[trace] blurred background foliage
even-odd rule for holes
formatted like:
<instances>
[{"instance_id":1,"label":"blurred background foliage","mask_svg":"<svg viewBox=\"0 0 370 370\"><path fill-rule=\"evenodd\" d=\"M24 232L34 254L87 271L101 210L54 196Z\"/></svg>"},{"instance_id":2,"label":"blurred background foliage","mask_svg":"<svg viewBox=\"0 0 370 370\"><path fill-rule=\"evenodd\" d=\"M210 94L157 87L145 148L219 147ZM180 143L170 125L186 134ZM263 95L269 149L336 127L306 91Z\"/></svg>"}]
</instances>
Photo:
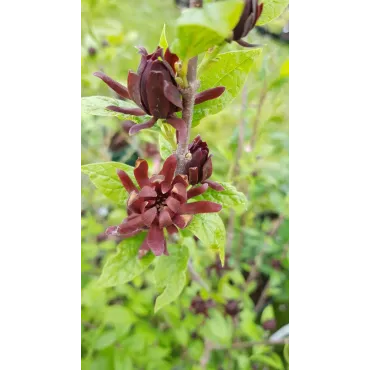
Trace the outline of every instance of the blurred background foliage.
<instances>
[{"instance_id":1,"label":"blurred background foliage","mask_svg":"<svg viewBox=\"0 0 370 370\"><path fill-rule=\"evenodd\" d=\"M118 207L98 192L84 174L82 178L82 255L82 314L81 339L82 369L106 370L234 369L288 369L288 346L255 344L254 342L268 341L270 336L288 323L289 303L289 258L288 117L289 48L286 33L289 14L287 9L283 15L262 29L255 29L247 40L264 45L263 53L249 75L245 89L228 108L216 115L205 118L192 132L192 138L199 134L207 141L213 155L214 180L231 181L246 194L249 202L247 208L220 212L228 232L226 266L222 268L214 252L205 249L190 237L188 245L194 268L210 288L209 292L189 275L186 287L178 300L154 314L154 299L159 294L153 283L151 269L130 283L115 288L103 289L96 284L106 257L115 252L116 242L106 239L104 232L107 226L120 223L125 216L125 210ZM144 45L150 52L156 48L164 22L167 27L167 38L170 43L174 36L173 24L181 11L174 0L82 0L82 49L81 58L82 96L100 95L113 96L112 92L92 73L100 69L113 78L126 84L127 70L137 68L139 57L135 46ZM157 169L160 162L157 144L158 134L156 130L143 132L138 136L128 138L122 130L120 121L114 117L86 116L82 115L82 164L115 160L133 165L138 156L150 157L151 170ZM227 46L225 51L240 48L235 43Z\"/></svg>"}]
</instances>

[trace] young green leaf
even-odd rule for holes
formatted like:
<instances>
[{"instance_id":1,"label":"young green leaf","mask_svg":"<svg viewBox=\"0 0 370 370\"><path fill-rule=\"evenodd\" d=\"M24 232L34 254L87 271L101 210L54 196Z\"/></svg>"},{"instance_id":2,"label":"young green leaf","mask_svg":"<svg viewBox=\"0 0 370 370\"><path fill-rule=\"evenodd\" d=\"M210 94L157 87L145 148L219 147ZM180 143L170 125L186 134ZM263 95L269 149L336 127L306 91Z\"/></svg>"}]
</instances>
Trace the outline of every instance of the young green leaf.
<instances>
[{"instance_id":1,"label":"young green leaf","mask_svg":"<svg viewBox=\"0 0 370 370\"><path fill-rule=\"evenodd\" d=\"M159 46L165 51L168 47L168 44L166 36L166 26L164 23L163 27L159 42Z\"/></svg>"},{"instance_id":2,"label":"young green leaf","mask_svg":"<svg viewBox=\"0 0 370 370\"><path fill-rule=\"evenodd\" d=\"M130 281L145 271L156 257L150 252L140 259L138 256L138 251L145 237L145 233L141 233L131 238L123 240L118 246L118 250L116 254L109 257L103 268L103 270L98 283L102 286L107 287L115 286L124 284Z\"/></svg>"},{"instance_id":3,"label":"young green leaf","mask_svg":"<svg viewBox=\"0 0 370 370\"><path fill-rule=\"evenodd\" d=\"M289 344L285 344L283 351L284 358L287 363L289 363Z\"/></svg>"},{"instance_id":4,"label":"young green leaf","mask_svg":"<svg viewBox=\"0 0 370 370\"><path fill-rule=\"evenodd\" d=\"M261 15L258 21L257 20L257 25L263 25L270 22L271 21L281 15L289 3L289 0L263 0L263 10Z\"/></svg>"},{"instance_id":5,"label":"young green leaf","mask_svg":"<svg viewBox=\"0 0 370 370\"><path fill-rule=\"evenodd\" d=\"M209 187L206 192L194 199L198 200L203 199L201 200L206 200L221 204L225 208L239 207L240 206L246 207L247 203L247 199L245 195L237 190L232 184L224 182L218 182L224 187L224 191L217 191Z\"/></svg>"},{"instance_id":6,"label":"young green leaf","mask_svg":"<svg viewBox=\"0 0 370 370\"><path fill-rule=\"evenodd\" d=\"M284 370L284 365L280 357L275 353L271 353L269 356L264 354L255 354L250 357L250 361L258 363L260 364L267 365L272 369L280 370Z\"/></svg>"},{"instance_id":7,"label":"young green leaf","mask_svg":"<svg viewBox=\"0 0 370 370\"><path fill-rule=\"evenodd\" d=\"M205 246L218 251L222 266L224 265L225 253L226 231L222 220L217 213L210 213L208 214L198 214L194 215L193 219L187 227L187 231L188 230L201 240L201 241Z\"/></svg>"},{"instance_id":8,"label":"young green leaf","mask_svg":"<svg viewBox=\"0 0 370 370\"><path fill-rule=\"evenodd\" d=\"M154 311L156 312L173 301L179 296L185 285L187 266L189 255L188 248L183 245L168 245L169 256L162 255L159 259L154 272L155 284L160 288L165 288L161 295L157 297L155 304Z\"/></svg>"},{"instance_id":9,"label":"young green leaf","mask_svg":"<svg viewBox=\"0 0 370 370\"><path fill-rule=\"evenodd\" d=\"M232 30L239 20L243 7L243 1L239 0L229 0L209 4L205 4L203 8L194 8L185 10L177 21L177 38L171 46L171 50L178 55L181 59L186 60L199 54L214 46L223 43L226 38L228 38Z\"/></svg>"},{"instance_id":10,"label":"young green leaf","mask_svg":"<svg viewBox=\"0 0 370 370\"><path fill-rule=\"evenodd\" d=\"M215 60L210 62L206 70L200 76L200 87L199 91L201 91L219 86L224 86L227 90L218 98L194 106L193 127L197 126L202 118L219 112L227 106L240 92L246 81L249 72L254 62L261 52L259 47L254 49L233 51L225 53L219 54Z\"/></svg>"},{"instance_id":11,"label":"young green leaf","mask_svg":"<svg viewBox=\"0 0 370 370\"><path fill-rule=\"evenodd\" d=\"M176 134L175 136L176 131L173 127L165 123L161 125L161 131L159 134L159 144L160 154L162 159L166 159L171 155L172 155L176 148Z\"/></svg>"},{"instance_id":12,"label":"young green leaf","mask_svg":"<svg viewBox=\"0 0 370 370\"><path fill-rule=\"evenodd\" d=\"M206 320L203 331L203 335L210 340L215 343L223 345L230 345L232 340L233 328L232 323L229 317L225 317L220 311L212 310L210 314L210 318Z\"/></svg>"},{"instance_id":13,"label":"young green leaf","mask_svg":"<svg viewBox=\"0 0 370 370\"><path fill-rule=\"evenodd\" d=\"M92 96L88 97L81 97L81 112L92 115L103 116L109 116L118 117L119 119L123 119L132 120L139 123L138 117L112 111L106 109L107 106L117 106L123 108L138 108L135 104L128 101L124 101L122 100L109 97L101 96Z\"/></svg>"},{"instance_id":14,"label":"young green leaf","mask_svg":"<svg viewBox=\"0 0 370 370\"><path fill-rule=\"evenodd\" d=\"M133 177L133 167L122 163L114 162L105 162L101 163L96 163L84 165L81 168L82 172L88 175L93 184L107 197L119 205L124 205L128 197L128 194L126 190L123 186L116 172L117 168L123 170L131 177Z\"/></svg>"}]
</instances>

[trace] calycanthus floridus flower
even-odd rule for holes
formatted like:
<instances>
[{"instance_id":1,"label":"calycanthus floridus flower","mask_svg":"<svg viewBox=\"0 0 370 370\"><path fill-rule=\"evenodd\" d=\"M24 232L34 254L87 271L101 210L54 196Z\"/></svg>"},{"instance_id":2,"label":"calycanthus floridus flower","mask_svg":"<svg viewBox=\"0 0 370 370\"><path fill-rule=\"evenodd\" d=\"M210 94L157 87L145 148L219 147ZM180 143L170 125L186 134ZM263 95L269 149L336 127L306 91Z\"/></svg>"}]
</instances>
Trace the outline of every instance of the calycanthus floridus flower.
<instances>
[{"instance_id":1,"label":"calycanthus floridus flower","mask_svg":"<svg viewBox=\"0 0 370 370\"><path fill-rule=\"evenodd\" d=\"M228 40L229 42L233 40L237 42L240 45L246 47L254 47L259 45L250 44L242 39L248 35L250 31L254 28L258 20L261 15L263 8L263 3L258 4L258 0L245 0L244 8L241 16L239 21L233 30L233 35L232 39Z\"/></svg>"},{"instance_id":2,"label":"calycanthus floridus flower","mask_svg":"<svg viewBox=\"0 0 370 370\"><path fill-rule=\"evenodd\" d=\"M178 140L180 143L186 140L186 126L184 121L176 116L175 113L181 111L183 107L182 102L182 97L176 79L176 72L175 63L179 61L177 55L171 53L168 47L163 56L163 49L159 47L154 53L149 54L145 48L140 47L138 52L142 55L140 64L136 73L129 71L127 83L127 88L118 82L101 72L95 72L94 75L102 80L121 97L125 99L129 99L135 102L138 108L124 108L116 106L107 106L106 109L125 114L137 116L149 115L153 117L146 122L141 124L136 124L132 121L127 121L130 125L129 135L133 135L143 129L150 128L155 124L158 119L164 119L178 131ZM208 100L217 98L223 93L225 89L222 85L199 93L195 97L195 104L199 104Z\"/></svg>"},{"instance_id":3,"label":"calycanthus floridus flower","mask_svg":"<svg viewBox=\"0 0 370 370\"><path fill-rule=\"evenodd\" d=\"M209 150L208 146L206 142L202 141L200 135L198 135L189 146L189 151L191 155L191 159L186 166L186 172L188 176L189 182L192 186L201 183L207 189L208 186L215 190L220 191L224 190L222 185L214 181L208 180L211 176L213 171L212 162L212 155L209 155Z\"/></svg>"},{"instance_id":4,"label":"calycanthus floridus flower","mask_svg":"<svg viewBox=\"0 0 370 370\"><path fill-rule=\"evenodd\" d=\"M126 172L118 169L117 172L122 184L129 193L127 204L128 217L118 226L109 227L105 232L109 235L120 236L125 238L133 236L145 230L149 231L139 251L139 256L143 256L150 250L157 256L164 254L168 255L164 233L165 228L169 234L178 233L178 228L183 229L190 223L194 214L219 212L223 206L216 203L208 201L197 201L189 203L188 200L206 191L207 187L203 189L194 192L194 189L187 190L189 184L185 175L175 175L177 160L175 155L171 155L164 163L160 173L149 178L148 173L148 163L144 160L138 158L134 171L134 175L140 188L137 188Z\"/></svg>"}]
</instances>

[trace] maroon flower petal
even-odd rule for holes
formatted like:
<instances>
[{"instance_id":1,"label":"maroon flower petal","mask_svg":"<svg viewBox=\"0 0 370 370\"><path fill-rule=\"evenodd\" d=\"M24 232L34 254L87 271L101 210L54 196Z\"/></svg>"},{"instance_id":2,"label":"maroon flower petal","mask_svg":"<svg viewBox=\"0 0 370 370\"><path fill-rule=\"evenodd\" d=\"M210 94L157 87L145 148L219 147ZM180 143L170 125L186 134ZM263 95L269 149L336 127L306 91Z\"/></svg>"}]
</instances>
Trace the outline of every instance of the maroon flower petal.
<instances>
[{"instance_id":1,"label":"maroon flower petal","mask_svg":"<svg viewBox=\"0 0 370 370\"><path fill-rule=\"evenodd\" d=\"M130 95L130 97L137 105L145 110L142 103L140 93L140 76L135 73L129 70L127 82L128 86L128 91Z\"/></svg>"},{"instance_id":2,"label":"maroon flower petal","mask_svg":"<svg viewBox=\"0 0 370 370\"><path fill-rule=\"evenodd\" d=\"M156 256L159 256L163 254L165 247L165 242L163 229L160 229L158 225L154 224L152 224L149 230L146 240L148 246Z\"/></svg>"},{"instance_id":3,"label":"maroon flower petal","mask_svg":"<svg viewBox=\"0 0 370 370\"><path fill-rule=\"evenodd\" d=\"M129 196L127 203L127 209L136 213L141 213L141 208L144 202L145 201L141 198L139 196L137 192L138 191L132 191Z\"/></svg>"},{"instance_id":4,"label":"maroon flower petal","mask_svg":"<svg viewBox=\"0 0 370 370\"><path fill-rule=\"evenodd\" d=\"M204 164L202 168L202 175L201 182L203 182L211 176L213 171L212 166L212 155L210 155Z\"/></svg>"},{"instance_id":5,"label":"maroon flower petal","mask_svg":"<svg viewBox=\"0 0 370 370\"><path fill-rule=\"evenodd\" d=\"M160 212L159 217L159 227L162 228L169 226L173 224L171 217L169 213L166 209L164 209Z\"/></svg>"},{"instance_id":6,"label":"maroon flower petal","mask_svg":"<svg viewBox=\"0 0 370 370\"><path fill-rule=\"evenodd\" d=\"M179 213L182 214L188 214L211 213L219 212L222 208L223 207L219 204L213 202L207 201L199 201L197 202L182 204L179 209Z\"/></svg>"},{"instance_id":7,"label":"maroon flower petal","mask_svg":"<svg viewBox=\"0 0 370 370\"><path fill-rule=\"evenodd\" d=\"M160 183L164 181L165 177L166 176L162 175L156 174L158 175L154 175L150 178L150 182L153 183Z\"/></svg>"},{"instance_id":8,"label":"maroon flower petal","mask_svg":"<svg viewBox=\"0 0 370 370\"><path fill-rule=\"evenodd\" d=\"M147 185L150 185L150 183L148 175L148 165L147 161L144 160L139 158L136 162L135 164L134 175L140 187L142 188Z\"/></svg>"},{"instance_id":9,"label":"maroon flower petal","mask_svg":"<svg viewBox=\"0 0 370 370\"><path fill-rule=\"evenodd\" d=\"M142 230L143 226L145 225L141 215L137 215L137 216L131 219L125 219L123 223L118 226L117 231L119 234L123 234L132 233L137 231Z\"/></svg>"},{"instance_id":10,"label":"maroon flower petal","mask_svg":"<svg viewBox=\"0 0 370 370\"><path fill-rule=\"evenodd\" d=\"M127 99L130 99L130 97L128 89L124 86L111 78L102 72L95 72L93 75L99 78L104 82L114 91L120 96Z\"/></svg>"},{"instance_id":11,"label":"maroon flower petal","mask_svg":"<svg viewBox=\"0 0 370 370\"><path fill-rule=\"evenodd\" d=\"M186 188L189 186L187 175L179 174L177 175L176 175L172 183L172 185L179 183L183 184Z\"/></svg>"},{"instance_id":12,"label":"maroon flower petal","mask_svg":"<svg viewBox=\"0 0 370 370\"><path fill-rule=\"evenodd\" d=\"M107 106L106 109L112 111L120 113L132 115L137 116L142 116L146 114L142 109L138 108L123 108L116 106Z\"/></svg>"},{"instance_id":13,"label":"maroon flower petal","mask_svg":"<svg viewBox=\"0 0 370 370\"><path fill-rule=\"evenodd\" d=\"M129 120L126 120L122 122L121 126L123 130L124 131L128 134L131 127L137 124L133 121Z\"/></svg>"},{"instance_id":14,"label":"maroon flower petal","mask_svg":"<svg viewBox=\"0 0 370 370\"><path fill-rule=\"evenodd\" d=\"M144 186L140 192L139 193L139 197L144 198L155 198L157 197L157 193L154 189L149 186Z\"/></svg>"},{"instance_id":15,"label":"maroon flower petal","mask_svg":"<svg viewBox=\"0 0 370 370\"><path fill-rule=\"evenodd\" d=\"M186 202L187 200L187 193L186 188L182 183L178 183L174 185L172 189L172 195L176 196L177 199L182 203Z\"/></svg>"},{"instance_id":16,"label":"maroon flower petal","mask_svg":"<svg viewBox=\"0 0 370 370\"><path fill-rule=\"evenodd\" d=\"M130 137L131 136L135 134L143 129L151 128L156 123L157 119L153 117L151 119L146 122L141 124L137 124L131 127L129 133Z\"/></svg>"},{"instance_id":17,"label":"maroon flower petal","mask_svg":"<svg viewBox=\"0 0 370 370\"><path fill-rule=\"evenodd\" d=\"M146 88L148 101L149 110L151 115L158 118L165 118L168 116L170 109L170 103L164 95L164 83L165 79L164 75L162 71L152 70L149 74L146 84Z\"/></svg>"},{"instance_id":18,"label":"maroon flower petal","mask_svg":"<svg viewBox=\"0 0 370 370\"><path fill-rule=\"evenodd\" d=\"M109 236L117 236L127 238L137 235L137 234L142 231L139 229L132 232L125 233L124 235L118 232L118 227L116 226L111 226L106 229L105 234Z\"/></svg>"},{"instance_id":19,"label":"maroon flower petal","mask_svg":"<svg viewBox=\"0 0 370 370\"><path fill-rule=\"evenodd\" d=\"M146 226L151 226L154 220L157 215L157 209L154 207L153 207L144 212L142 216L143 221Z\"/></svg>"},{"instance_id":20,"label":"maroon flower petal","mask_svg":"<svg viewBox=\"0 0 370 370\"><path fill-rule=\"evenodd\" d=\"M198 172L199 172L197 167L191 167L193 168L189 168L189 183L193 185L197 184L198 182Z\"/></svg>"},{"instance_id":21,"label":"maroon flower petal","mask_svg":"<svg viewBox=\"0 0 370 370\"><path fill-rule=\"evenodd\" d=\"M181 95L178 89L174 84L167 81L164 81L164 94L167 99L174 105L181 109L183 108L182 99L181 100Z\"/></svg>"},{"instance_id":22,"label":"maroon flower petal","mask_svg":"<svg viewBox=\"0 0 370 370\"><path fill-rule=\"evenodd\" d=\"M223 186L220 184L214 181L208 180L207 180L203 183L210 185L208 186L217 191L221 191L225 190Z\"/></svg>"},{"instance_id":23,"label":"maroon flower petal","mask_svg":"<svg viewBox=\"0 0 370 370\"><path fill-rule=\"evenodd\" d=\"M166 226L166 231L167 229L168 233L172 235L173 234L178 233L178 229L175 227L177 226L171 225L167 227Z\"/></svg>"},{"instance_id":24,"label":"maroon flower petal","mask_svg":"<svg viewBox=\"0 0 370 370\"><path fill-rule=\"evenodd\" d=\"M181 204L178 200L171 196L167 198L166 203L166 204L170 210L176 213L177 213L179 209Z\"/></svg>"},{"instance_id":25,"label":"maroon flower petal","mask_svg":"<svg viewBox=\"0 0 370 370\"><path fill-rule=\"evenodd\" d=\"M183 229L190 223L193 217L192 215L187 214L185 215L176 215L173 220L173 223L180 228Z\"/></svg>"},{"instance_id":26,"label":"maroon flower petal","mask_svg":"<svg viewBox=\"0 0 370 370\"><path fill-rule=\"evenodd\" d=\"M220 86L214 88L208 89L197 94L196 93L194 105L195 104L199 104L209 100L217 98L222 95L225 90L225 88L224 86Z\"/></svg>"},{"instance_id":27,"label":"maroon flower petal","mask_svg":"<svg viewBox=\"0 0 370 370\"><path fill-rule=\"evenodd\" d=\"M168 123L176 129L178 133L178 142L180 143L184 143L186 140L186 123L180 118L174 116L166 119Z\"/></svg>"},{"instance_id":28,"label":"maroon flower petal","mask_svg":"<svg viewBox=\"0 0 370 370\"><path fill-rule=\"evenodd\" d=\"M261 46L258 44L251 44L245 41L240 39L240 40L235 41L240 45L244 47L252 48L259 47Z\"/></svg>"},{"instance_id":29,"label":"maroon flower petal","mask_svg":"<svg viewBox=\"0 0 370 370\"><path fill-rule=\"evenodd\" d=\"M172 53L171 52L169 48L170 47L168 47L165 52L164 56L164 60L170 65L174 73L175 71L176 73L175 68L175 64L179 59L177 55Z\"/></svg>"},{"instance_id":30,"label":"maroon flower petal","mask_svg":"<svg viewBox=\"0 0 370 370\"><path fill-rule=\"evenodd\" d=\"M137 191L137 189L136 187L126 172L122 170L118 169L116 171L119 178L122 184L129 193L133 191Z\"/></svg>"},{"instance_id":31,"label":"maroon flower petal","mask_svg":"<svg viewBox=\"0 0 370 370\"><path fill-rule=\"evenodd\" d=\"M145 47L141 46L138 46L137 49L139 50L139 54L141 54L143 56L148 56L148 53Z\"/></svg>"},{"instance_id":32,"label":"maroon flower petal","mask_svg":"<svg viewBox=\"0 0 370 370\"><path fill-rule=\"evenodd\" d=\"M147 242L147 237L143 242L139 250L138 255L139 259L146 255L150 250L149 246Z\"/></svg>"},{"instance_id":33,"label":"maroon flower petal","mask_svg":"<svg viewBox=\"0 0 370 370\"><path fill-rule=\"evenodd\" d=\"M205 183L200 186L194 187L187 191L187 195L188 199L190 199L199 195L203 194L208 188L208 184L206 183Z\"/></svg>"},{"instance_id":34,"label":"maroon flower petal","mask_svg":"<svg viewBox=\"0 0 370 370\"><path fill-rule=\"evenodd\" d=\"M161 187L162 193L166 193L170 190L177 163L176 155L174 154L173 154L166 159L160 172L159 175L164 175L165 177L164 181L162 182Z\"/></svg>"}]
</instances>

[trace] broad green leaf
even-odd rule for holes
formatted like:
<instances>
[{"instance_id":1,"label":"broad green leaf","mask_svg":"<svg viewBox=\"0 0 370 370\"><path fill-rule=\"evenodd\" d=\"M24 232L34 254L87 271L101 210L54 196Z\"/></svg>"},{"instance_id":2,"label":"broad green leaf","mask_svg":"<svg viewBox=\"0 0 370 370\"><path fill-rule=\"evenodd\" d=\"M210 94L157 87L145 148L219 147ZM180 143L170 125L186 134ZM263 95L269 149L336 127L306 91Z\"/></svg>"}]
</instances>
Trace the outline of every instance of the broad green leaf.
<instances>
[{"instance_id":1,"label":"broad green leaf","mask_svg":"<svg viewBox=\"0 0 370 370\"><path fill-rule=\"evenodd\" d=\"M211 61L204 72L200 76L200 87L199 91L202 91L219 86L224 86L227 90L218 98L194 106L193 127L199 124L201 119L207 116L216 114L226 107L240 92L246 81L249 72L254 62L261 52L259 47L254 49L233 51L225 53L219 54L215 60Z\"/></svg>"},{"instance_id":2,"label":"broad green leaf","mask_svg":"<svg viewBox=\"0 0 370 370\"><path fill-rule=\"evenodd\" d=\"M117 338L116 336L116 332L112 330L102 333L102 334L97 340L95 343L94 348L100 350L110 346L111 345L115 342Z\"/></svg>"},{"instance_id":3,"label":"broad green leaf","mask_svg":"<svg viewBox=\"0 0 370 370\"><path fill-rule=\"evenodd\" d=\"M234 207L241 206L245 207L247 205L247 201L246 197L243 193L238 191L232 184L224 182L219 183L224 187L224 191L217 191L209 187L206 192L194 199L199 200L201 199L210 201L221 204L225 208L229 208Z\"/></svg>"},{"instance_id":4,"label":"broad green leaf","mask_svg":"<svg viewBox=\"0 0 370 370\"><path fill-rule=\"evenodd\" d=\"M96 163L84 165L81 168L82 172L88 175L95 186L107 197L119 205L124 205L128 197L128 194L126 190L123 186L116 172L117 168L123 170L134 180L133 173L133 167L122 163L114 162L104 162L100 163Z\"/></svg>"},{"instance_id":5,"label":"broad green leaf","mask_svg":"<svg viewBox=\"0 0 370 370\"><path fill-rule=\"evenodd\" d=\"M203 331L204 336L214 342L218 344L227 345L231 345L233 327L231 322L228 317L224 315L220 312L215 310L211 310L210 317L206 322Z\"/></svg>"},{"instance_id":6,"label":"broad green leaf","mask_svg":"<svg viewBox=\"0 0 370 370\"><path fill-rule=\"evenodd\" d=\"M229 0L215 3L205 4L203 8L194 8L185 10L177 21L177 38L171 46L171 50L178 55L181 59L186 60L199 54L214 46L223 43L225 39L229 37L232 30L239 20L243 7L243 1L239 0Z\"/></svg>"},{"instance_id":7,"label":"broad green leaf","mask_svg":"<svg viewBox=\"0 0 370 370\"><path fill-rule=\"evenodd\" d=\"M289 363L289 344L285 344L283 351L284 358L287 363Z\"/></svg>"},{"instance_id":8,"label":"broad green leaf","mask_svg":"<svg viewBox=\"0 0 370 370\"><path fill-rule=\"evenodd\" d=\"M136 122L141 121L138 117L131 115L124 114L112 111L106 109L106 107L112 105L117 106L123 108L138 108L135 104L131 102L104 96L92 96L88 97L81 97L81 112L92 115L103 116L114 116L120 119L132 120Z\"/></svg>"},{"instance_id":9,"label":"broad green leaf","mask_svg":"<svg viewBox=\"0 0 370 370\"><path fill-rule=\"evenodd\" d=\"M281 15L289 3L289 0L264 0L263 10L261 15L257 23L257 25L263 25L270 22L271 21Z\"/></svg>"},{"instance_id":10,"label":"broad green leaf","mask_svg":"<svg viewBox=\"0 0 370 370\"><path fill-rule=\"evenodd\" d=\"M166 36L166 26L164 23L163 27L159 42L159 46L165 51L168 47L168 44Z\"/></svg>"},{"instance_id":11,"label":"broad green leaf","mask_svg":"<svg viewBox=\"0 0 370 370\"><path fill-rule=\"evenodd\" d=\"M144 272L155 258L155 256L150 252L140 259L138 256L138 251L146 235L145 233L140 233L140 234L128 239L123 240L118 246L118 250L116 254L109 257L103 268L99 281L100 286L108 287L125 284Z\"/></svg>"},{"instance_id":12,"label":"broad green leaf","mask_svg":"<svg viewBox=\"0 0 370 370\"><path fill-rule=\"evenodd\" d=\"M160 133L159 136L159 146L160 154L162 159L166 159L173 154L174 149L173 148L170 142Z\"/></svg>"},{"instance_id":13,"label":"broad green leaf","mask_svg":"<svg viewBox=\"0 0 370 370\"><path fill-rule=\"evenodd\" d=\"M201 240L201 241L205 246L218 251L222 266L224 265L225 253L226 231L222 220L217 213L210 213L208 214L198 214L194 215L193 219L187 227L187 231L188 230Z\"/></svg>"},{"instance_id":14,"label":"broad green leaf","mask_svg":"<svg viewBox=\"0 0 370 370\"><path fill-rule=\"evenodd\" d=\"M280 370L284 370L284 365L280 357L275 353L273 353L269 355L269 356L261 354L255 354L250 357L250 360L257 363L267 365L272 369Z\"/></svg>"},{"instance_id":15,"label":"broad green leaf","mask_svg":"<svg viewBox=\"0 0 370 370\"><path fill-rule=\"evenodd\" d=\"M176 135L175 137L176 130L171 126L167 124L162 124L161 127L161 131L159 134L159 146L160 154L162 159L166 159L171 155L172 155L176 148Z\"/></svg>"},{"instance_id":16,"label":"broad green leaf","mask_svg":"<svg viewBox=\"0 0 370 370\"><path fill-rule=\"evenodd\" d=\"M165 288L161 295L157 297L154 310L156 312L173 301L179 296L185 285L186 279L186 274L189 255L187 247L182 245L168 245L169 256L162 255L159 259L154 272L155 284L160 288Z\"/></svg>"},{"instance_id":17,"label":"broad green leaf","mask_svg":"<svg viewBox=\"0 0 370 370\"><path fill-rule=\"evenodd\" d=\"M267 305L263 311L261 317L261 321L262 323L269 320L273 320L275 318L273 306L271 305Z\"/></svg>"}]
</instances>

